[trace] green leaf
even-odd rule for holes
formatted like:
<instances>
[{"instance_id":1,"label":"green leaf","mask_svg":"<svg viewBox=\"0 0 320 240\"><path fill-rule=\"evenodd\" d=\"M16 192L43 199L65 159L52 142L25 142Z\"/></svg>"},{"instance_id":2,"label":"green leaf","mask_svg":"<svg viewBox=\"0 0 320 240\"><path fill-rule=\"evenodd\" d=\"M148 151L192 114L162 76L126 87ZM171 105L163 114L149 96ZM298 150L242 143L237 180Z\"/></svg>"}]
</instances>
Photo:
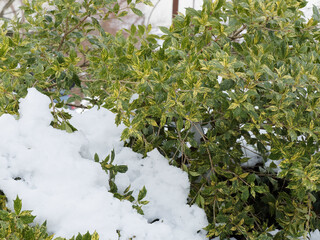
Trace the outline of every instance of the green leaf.
<instances>
[{"instance_id":1,"label":"green leaf","mask_svg":"<svg viewBox=\"0 0 320 240\"><path fill-rule=\"evenodd\" d=\"M280 153L282 152L271 152L271 153L268 157L272 160L279 160L284 156Z\"/></svg>"},{"instance_id":2,"label":"green leaf","mask_svg":"<svg viewBox=\"0 0 320 240\"><path fill-rule=\"evenodd\" d=\"M147 195L147 191L145 187L145 186L139 191L138 198L138 202L140 202L144 197L145 199L146 193Z\"/></svg>"},{"instance_id":3,"label":"green leaf","mask_svg":"<svg viewBox=\"0 0 320 240\"><path fill-rule=\"evenodd\" d=\"M79 77L76 73L73 73L72 80L74 84L75 82L75 85L78 85L76 86L81 87L81 81Z\"/></svg>"},{"instance_id":4,"label":"green leaf","mask_svg":"<svg viewBox=\"0 0 320 240\"><path fill-rule=\"evenodd\" d=\"M226 91L232 88L232 86L233 88L235 84L234 80L230 79L223 79L221 83L220 84L220 90L222 91Z\"/></svg>"},{"instance_id":5,"label":"green leaf","mask_svg":"<svg viewBox=\"0 0 320 240\"><path fill-rule=\"evenodd\" d=\"M290 128L288 132L290 137L292 141L296 141L297 139L297 135L295 131L291 129Z\"/></svg>"},{"instance_id":6,"label":"green leaf","mask_svg":"<svg viewBox=\"0 0 320 240\"><path fill-rule=\"evenodd\" d=\"M274 111L278 111L278 107L276 106L271 106L269 107L265 110Z\"/></svg>"},{"instance_id":7,"label":"green leaf","mask_svg":"<svg viewBox=\"0 0 320 240\"><path fill-rule=\"evenodd\" d=\"M76 238L76 240L83 240L82 236L79 232Z\"/></svg>"},{"instance_id":8,"label":"green leaf","mask_svg":"<svg viewBox=\"0 0 320 240\"><path fill-rule=\"evenodd\" d=\"M205 204L205 201L204 197L199 194L198 195L196 199L196 203L197 203L199 207L204 208Z\"/></svg>"},{"instance_id":9,"label":"green leaf","mask_svg":"<svg viewBox=\"0 0 320 240\"><path fill-rule=\"evenodd\" d=\"M193 171L190 171L188 172L191 176L196 177L200 176L201 174L198 173Z\"/></svg>"},{"instance_id":10,"label":"green leaf","mask_svg":"<svg viewBox=\"0 0 320 240\"><path fill-rule=\"evenodd\" d=\"M111 152L111 163L114 161L115 157L115 153L114 148Z\"/></svg>"},{"instance_id":11,"label":"green leaf","mask_svg":"<svg viewBox=\"0 0 320 240\"><path fill-rule=\"evenodd\" d=\"M150 202L148 201L140 201L139 203L142 205L146 205Z\"/></svg>"},{"instance_id":12,"label":"green leaf","mask_svg":"<svg viewBox=\"0 0 320 240\"><path fill-rule=\"evenodd\" d=\"M131 35L135 35L137 29L135 25L133 24L132 23L130 30Z\"/></svg>"},{"instance_id":13,"label":"green leaf","mask_svg":"<svg viewBox=\"0 0 320 240\"><path fill-rule=\"evenodd\" d=\"M109 191L112 193L117 193L118 192L118 188L116 184L115 185L114 181L109 181L109 185L110 189Z\"/></svg>"},{"instance_id":14,"label":"green leaf","mask_svg":"<svg viewBox=\"0 0 320 240\"><path fill-rule=\"evenodd\" d=\"M186 8L186 14L189 15L194 16L201 17L201 11L197 10L193 8Z\"/></svg>"},{"instance_id":15,"label":"green leaf","mask_svg":"<svg viewBox=\"0 0 320 240\"><path fill-rule=\"evenodd\" d=\"M247 201L249 197L249 191L248 187L245 187L241 194L241 200L243 201Z\"/></svg>"},{"instance_id":16,"label":"green leaf","mask_svg":"<svg viewBox=\"0 0 320 240\"><path fill-rule=\"evenodd\" d=\"M113 12L117 14L118 13L120 9L120 5L117 3L116 3L113 8Z\"/></svg>"},{"instance_id":17,"label":"green leaf","mask_svg":"<svg viewBox=\"0 0 320 240\"><path fill-rule=\"evenodd\" d=\"M166 115L163 114L161 117L160 122L160 127L163 127L166 123L167 118Z\"/></svg>"},{"instance_id":18,"label":"green leaf","mask_svg":"<svg viewBox=\"0 0 320 240\"><path fill-rule=\"evenodd\" d=\"M243 48L242 48L241 44L240 44L236 42L232 42L232 45L237 52L242 53L243 52Z\"/></svg>"},{"instance_id":19,"label":"green leaf","mask_svg":"<svg viewBox=\"0 0 320 240\"><path fill-rule=\"evenodd\" d=\"M16 214L19 215L21 211L22 207L22 203L21 199L19 199L18 195L14 201L14 209Z\"/></svg>"},{"instance_id":20,"label":"green leaf","mask_svg":"<svg viewBox=\"0 0 320 240\"><path fill-rule=\"evenodd\" d=\"M143 12L142 14L141 10L138 9L133 7L132 9L131 7L132 12L138 16L142 17L143 16Z\"/></svg>"},{"instance_id":21,"label":"green leaf","mask_svg":"<svg viewBox=\"0 0 320 240\"><path fill-rule=\"evenodd\" d=\"M250 174L247 172L240 174L239 177L244 179L245 178Z\"/></svg>"},{"instance_id":22,"label":"green leaf","mask_svg":"<svg viewBox=\"0 0 320 240\"><path fill-rule=\"evenodd\" d=\"M177 130L180 132L182 130L183 126L183 122L182 118L179 118L177 122Z\"/></svg>"},{"instance_id":23,"label":"green leaf","mask_svg":"<svg viewBox=\"0 0 320 240\"><path fill-rule=\"evenodd\" d=\"M312 17L315 21L319 22L320 20L320 14L318 9L317 6L313 5L313 9L312 7L313 13Z\"/></svg>"},{"instance_id":24,"label":"green leaf","mask_svg":"<svg viewBox=\"0 0 320 240\"><path fill-rule=\"evenodd\" d=\"M145 30L145 26L139 25L138 24L139 34L140 36L144 36L142 35L144 34L146 29Z\"/></svg>"},{"instance_id":25,"label":"green leaf","mask_svg":"<svg viewBox=\"0 0 320 240\"><path fill-rule=\"evenodd\" d=\"M96 152L94 155L94 160L95 162L99 162L100 161L99 158L98 154Z\"/></svg>"},{"instance_id":26,"label":"green leaf","mask_svg":"<svg viewBox=\"0 0 320 240\"><path fill-rule=\"evenodd\" d=\"M123 173L127 172L128 168L126 165L116 165L116 168L115 168L117 172Z\"/></svg>"},{"instance_id":27,"label":"green leaf","mask_svg":"<svg viewBox=\"0 0 320 240\"><path fill-rule=\"evenodd\" d=\"M144 215L144 213L142 209L140 208L142 207L134 206L133 204L133 208L135 208L140 215Z\"/></svg>"},{"instance_id":28,"label":"green leaf","mask_svg":"<svg viewBox=\"0 0 320 240\"><path fill-rule=\"evenodd\" d=\"M120 18L128 15L128 11L122 11L116 16Z\"/></svg>"},{"instance_id":29,"label":"green leaf","mask_svg":"<svg viewBox=\"0 0 320 240\"><path fill-rule=\"evenodd\" d=\"M77 58L77 54L74 48L73 47L70 51L70 55L69 55L72 60L73 58L73 60Z\"/></svg>"},{"instance_id":30,"label":"green leaf","mask_svg":"<svg viewBox=\"0 0 320 240\"><path fill-rule=\"evenodd\" d=\"M239 103L232 103L229 107L228 109L232 110L237 108L238 106L239 108Z\"/></svg>"},{"instance_id":31,"label":"green leaf","mask_svg":"<svg viewBox=\"0 0 320 240\"><path fill-rule=\"evenodd\" d=\"M33 222L36 217L32 215L31 216L31 211L24 211L19 215L21 216L19 216L23 223L24 224L29 224L33 223Z\"/></svg>"},{"instance_id":32,"label":"green leaf","mask_svg":"<svg viewBox=\"0 0 320 240\"><path fill-rule=\"evenodd\" d=\"M91 236L89 232L87 232L84 236L83 234L82 240L91 240Z\"/></svg>"},{"instance_id":33,"label":"green leaf","mask_svg":"<svg viewBox=\"0 0 320 240\"><path fill-rule=\"evenodd\" d=\"M171 33L168 28L161 26L158 28L164 33L170 35Z\"/></svg>"},{"instance_id":34,"label":"green leaf","mask_svg":"<svg viewBox=\"0 0 320 240\"><path fill-rule=\"evenodd\" d=\"M225 2L225 0L216 0L213 2L214 10L216 10L222 7Z\"/></svg>"},{"instance_id":35,"label":"green leaf","mask_svg":"<svg viewBox=\"0 0 320 240\"><path fill-rule=\"evenodd\" d=\"M92 240L99 240L99 236L97 232L95 231L92 236L91 239Z\"/></svg>"},{"instance_id":36,"label":"green leaf","mask_svg":"<svg viewBox=\"0 0 320 240\"><path fill-rule=\"evenodd\" d=\"M131 185L130 185L124 190L124 194L128 193L130 191Z\"/></svg>"},{"instance_id":37,"label":"green leaf","mask_svg":"<svg viewBox=\"0 0 320 240\"><path fill-rule=\"evenodd\" d=\"M254 183L254 182L256 179L256 175L255 174L251 174L247 177L247 181L249 184Z\"/></svg>"},{"instance_id":38,"label":"green leaf","mask_svg":"<svg viewBox=\"0 0 320 240\"><path fill-rule=\"evenodd\" d=\"M260 193L264 193L268 191L267 190L264 186L254 186L253 188L256 192Z\"/></svg>"},{"instance_id":39,"label":"green leaf","mask_svg":"<svg viewBox=\"0 0 320 240\"><path fill-rule=\"evenodd\" d=\"M4 221L8 221L10 219L9 216L9 212L8 212L4 210L0 210L0 220Z\"/></svg>"},{"instance_id":40,"label":"green leaf","mask_svg":"<svg viewBox=\"0 0 320 240\"><path fill-rule=\"evenodd\" d=\"M188 172L188 167L184 164L182 164L182 169L186 172Z\"/></svg>"}]
</instances>

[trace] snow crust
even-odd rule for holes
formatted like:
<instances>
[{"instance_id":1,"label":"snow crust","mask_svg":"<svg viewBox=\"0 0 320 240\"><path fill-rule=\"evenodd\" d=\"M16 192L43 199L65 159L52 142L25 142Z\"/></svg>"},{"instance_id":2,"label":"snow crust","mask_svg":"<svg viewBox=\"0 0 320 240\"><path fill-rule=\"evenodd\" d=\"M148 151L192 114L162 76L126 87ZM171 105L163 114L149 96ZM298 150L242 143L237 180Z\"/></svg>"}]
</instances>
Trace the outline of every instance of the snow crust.
<instances>
[{"instance_id":1,"label":"snow crust","mask_svg":"<svg viewBox=\"0 0 320 240\"><path fill-rule=\"evenodd\" d=\"M9 205L12 209L12 202L18 194L23 203L23 209L32 209L38 223L47 220L48 230L57 236L71 237L79 232L84 233L88 230L92 233L97 230L101 240L118 239L117 229L123 240L133 237L138 240L190 240L198 240L205 239L205 231L201 230L208 224L204 211L195 205L189 207L187 200L190 185L187 174L179 169L169 165L167 160L156 150L150 152L146 158L128 148L123 147L120 137L123 126L117 127L114 123L114 114L104 109L92 109L82 114L75 113L71 122L79 131L70 133L52 128L50 124L52 117L48 106L50 102L48 98L34 89L29 89L26 98L20 101L20 118L16 119L10 115L1 115L0 120L0 187L8 198ZM108 190L108 176L92 158L97 152L101 160L110 153L113 148L116 153L115 164L124 164L128 166L128 171L123 174L119 173L116 178L116 182L121 192L130 184L135 196L144 185L147 190L146 200L151 202L143 207L144 215L138 214L129 201L121 201L115 198Z\"/></svg>"}]
</instances>

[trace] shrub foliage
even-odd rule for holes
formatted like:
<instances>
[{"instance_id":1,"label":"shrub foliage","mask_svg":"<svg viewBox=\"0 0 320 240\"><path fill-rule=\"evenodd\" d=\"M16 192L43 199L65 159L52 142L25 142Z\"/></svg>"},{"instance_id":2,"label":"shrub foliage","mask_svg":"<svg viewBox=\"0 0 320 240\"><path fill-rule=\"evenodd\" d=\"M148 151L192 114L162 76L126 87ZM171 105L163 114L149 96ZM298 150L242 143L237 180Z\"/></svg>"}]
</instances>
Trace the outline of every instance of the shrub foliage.
<instances>
[{"instance_id":1,"label":"shrub foliage","mask_svg":"<svg viewBox=\"0 0 320 240\"><path fill-rule=\"evenodd\" d=\"M320 156L319 152L320 122L319 118L320 96L319 10L314 6L312 19L304 20L301 8L307 4L304 0L226 0L205 1L201 10L187 9L185 15L180 14L175 17L170 28L161 27L162 37L151 34L151 26L134 26L119 32L114 36L104 31L98 21L111 16L120 17L127 14L127 9L120 9L115 1L100 1L86 0L81 3L67 0L37 1L26 2L24 7L25 21L16 20L2 24L0 40L0 112L5 113L17 113L18 99L25 95L28 87L34 86L57 102L53 110L53 126L71 131L76 130L65 121L70 117L60 107L66 104L59 99L63 89L66 94L73 85L77 85L92 104L108 108L117 114L116 122L127 126L121 137L133 150L145 154L156 147L173 164L188 172L191 183L189 204L196 203L205 210L210 224L206 228L209 237L220 236L222 240L233 236L239 239L290 239L302 236L306 239L309 231L319 228ZM147 1L128 1L128 8L137 14L142 14L134 5L139 2L151 3ZM258 157L259 164L247 164L249 151ZM42 7L43 2L50 2L51 10ZM14 32L11 37L6 35L8 26ZM274 237L269 232L275 229L280 229Z\"/></svg>"},{"instance_id":2,"label":"shrub foliage","mask_svg":"<svg viewBox=\"0 0 320 240\"><path fill-rule=\"evenodd\" d=\"M54 236L47 233L46 222L44 222L41 226L37 224L33 224L33 226L30 226L33 222L35 218L31 213L31 211L27 210L22 211L22 202L18 195L14 202L14 210L12 213L6 206L6 200L4 196L1 191L0 196L0 238L8 240L36 240L52 240ZM75 237L70 238L69 240L99 240L99 236L95 231L92 235L88 232L82 236L80 233ZM65 238L57 237L59 238L54 238L54 240L66 240Z\"/></svg>"}]
</instances>

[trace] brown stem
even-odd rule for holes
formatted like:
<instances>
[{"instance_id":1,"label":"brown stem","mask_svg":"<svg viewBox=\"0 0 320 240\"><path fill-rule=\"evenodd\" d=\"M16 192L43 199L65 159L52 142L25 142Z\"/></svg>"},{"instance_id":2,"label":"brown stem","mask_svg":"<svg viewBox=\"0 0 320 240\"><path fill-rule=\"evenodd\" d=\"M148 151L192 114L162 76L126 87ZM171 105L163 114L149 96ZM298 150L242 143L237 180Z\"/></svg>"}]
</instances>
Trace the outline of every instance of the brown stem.
<instances>
[{"instance_id":1,"label":"brown stem","mask_svg":"<svg viewBox=\"0 0 320 240\"><path fill-rule=\"evenodd\" d=\"M202 130L199 129L196 124L195 124L191 121L189 122L196 128L198 132L201 136L205 143L207 144L207 139L205 135L203 134ZM206 148L210 162L211 167L211 171L214 172L215 172L215 168L214 167L213 162L210 151L209 150L207 146Z\"/></svg>"},{"instance_id":2,"label":"brown stem","mask_svg":"<svg viewBox=\"0 0 320 240\"><path fill-rule=\"evenodd\" d=\"M0 13L0 18L3 18L4 16L5 11L11 6L14 1L15 0L8 0L7 2L2 9Z\"/></svg>"},{"instance_id":3,"label":"brown stem","mask_svg":"<svg viewBox=\"0 0 320 240\"><path fill-rule=\"evenodd\" d=\"M50 96L51 103L54 115L55 113L56 115L56 111L54 101L52 96Z\"/></svg>"},{"instance_id":4,"label":"brown stem","mask_svg":"<svg viewBox=\"0 0 320 240\"><path fill-rule=\"evenodd\" d=\"M196 198L205 184L206 183L203 183L193 198L190 202L189 204L192 205L194 202Z\"/></svg>"},{"instance_id":5,"label":"brown stem","mask_svg":"<svg viewBox=\"0 0 320 240\"><path fill-rule=\"evenodd\" d=\"M60 51L67 36L80 26L89 16L90 15L88 15L84 17L80 22L70 29L64 33L64 34L60 42L58 49L58 51ZM68 25L68 17L67 20L66 24Z\"/></svg>"},{"instance_id":6,"label":"brown stem","mask_svg":"<svg viewBox=\"0 0 320 240\"><path fill-rule=\"evenodd\" d=\"M147 24L146 23L147 27L150 23L151 16L152 16L154 11L160 2L162 0L158 0L155 4L150 13L148 17Z\"/></svg>"},{"instance_id":7,"label":"brown stem","mask_svg":"<svg viewBox=\"0 0 320 240\"><path fill-rule=\"evenodd\" d=\"M64 104L71 107L86 109L88 109L88 107L81 104L80 105L68 103Z\"/></svg>"},{"instance_id":8,"label":"brown stem","mask_svg":"<svg viewBox=\"0 0 320 240\"><path fill-rule=\"evenodd\" d=\"M179 131L178 130L177 128L177 132L180 143L181 150L182 156L182 161L184 164L186 159L187 162L188 160L188 164L190 162L189 159L185 153L185 149L184 151L185 146L183 145L185 141L187 134L183 140L182 137ZM185 158L185 160L183 159Z\"/></svg>"},{"instance_id":9,"label":"brown stem","mask_svg":"<svg viewBox=\"0 0 320 240\"><path fill-rule=\"evenodd\" d=\"M232 39L230 40L234 40L243 37L238 35L248 27L244 24L245 25L242 25L239 29L234 31L229 37L230 38Z\"/></svg>"}]
</instances>

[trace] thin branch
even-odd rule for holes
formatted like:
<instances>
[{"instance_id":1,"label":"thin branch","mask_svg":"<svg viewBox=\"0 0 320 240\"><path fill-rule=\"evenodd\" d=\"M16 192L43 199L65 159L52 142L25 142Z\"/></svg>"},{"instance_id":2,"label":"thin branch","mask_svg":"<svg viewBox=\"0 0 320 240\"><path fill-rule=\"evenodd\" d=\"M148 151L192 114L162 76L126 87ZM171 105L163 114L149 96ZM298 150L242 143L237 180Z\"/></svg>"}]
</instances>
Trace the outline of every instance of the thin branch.
<instances>
[{"instance_id":1,"label":"thin branch","mask_svg":"<svg viewBox=\"0 0 320 240\"><path fill-rule=\"evenodd\" d=\"M11 6L14 1L15 0L8 0L7 2L2 9L0 13L0 18L3 18L4 16L5 11Z\"/></svg>"},{"instance_id":2,"label":"thin branch","mask_svg":"<svg viewBox=\"0 0 320 240\"><path fill-rule=\"evenodd\" d=\"M174 159L176 155L179 151L179 148L177 148L172 158L173 159ZM185 142L186 139L188 135L187 133L182 141ZM181 135L180 134L179 141L181 139ZM182 151L183 151L182 147L181 150ZM182 146L181 143L180 146Z\"/></svg>"},{"instance_id":3,"label":"thin branch","mask_svg":"<svg viewBox=\"0 0 320 240\"><path fill-rule=\"evenodd\" d=\"M13 13L17 18L17 12L13 5L13 3L10 8L11 8L12 12L9 13Z\"/></svg>"},{"instance_id":4,"label":"thin branch","mask_svg":"<svg viewBox=\"0 0 320 240\"><path fill-rule=\"evenodd\" d=\"M53 113L56 114L56 112L54 100L52 96L50 96L51 103L52 107Z\"/></svg>"},{"instance_id":5,"label":"thin branch","mask_svg":"<svg viewBox=\"0 0 320 240\"><path fill-rule=\"evenodd\" d=\"M196 124L194 122L190 121L191 124L196 128L198 132L201 136L205 143L207 144L207 139L205 135L204 135L202 130L200 130ZM211 167L211 171L214 172L215 172L215 168L214 167L213 162L210 151L209 150L207 146L206 148L210 162Z\"/></svg>"},{"instance_id":6,"label":"thin branch","mask_svg":"<svg viewBox=\"0 0 320 240\"><path fill-rule=\"evenodd\" d=\"M239 29L234 31L229 37L231 40L234 40L242 37L243 36L239 34L241 33L248 27L245 25L246 24L242 25Z\"/></svg>"},{"instance_id":7,"label":"thin branch","mask_svg":"<svg viewBox=\"0 0 320 240\"><path fill-rule=\"evenodd\" d=\"M154 6L151 11L149 17L148 15L147 27L149 25L151 17L152 16L155 9L160 2L162 0L158 0L158 1Z\"/></svg>"},{"instance_id":8,"label":"thin branch","mask_svg":"<svg viewBox=\"0 0 320 240\"><path fill-rule=\"evenodd\" d=\"M261 157L262 157L261 154L243 145L240 146L247 150Z\"/></svg>"},{"instance_id":9,"label":"thin branch","mask_svg":"<svg viewBox=\"0 0 320 240\"><path fill-rule=\"evenodd\" d=\"M190 202L189 204L190 206L194 203L196 198L199 194L205 184L206 183L203 183L193 198Z\"/></svg>"},{"instance_id":10,"label":"thin branch","mask_svg":"<svg viewBox=\"0 0 320 240\"><path fill-rule=\"evenodd\" d=\"M80 26L89 16L88 14L87 16L86 16L77 24L69 30L66 32L64 34L60 42L58 49L58 51L60 51L67 36Z\"/></svg>"},{"instance_id":11,"label":"thin branch","mask_svg":"<svg viewBox=\"0 0 320 240\"><path fill-rule=\"evenodd\" d=\"M88 109L88 107L82 104L79 105L75 104L68 103L64 104L70 107L80 108L84 109Z\"/></svg>"}]
</instances>

